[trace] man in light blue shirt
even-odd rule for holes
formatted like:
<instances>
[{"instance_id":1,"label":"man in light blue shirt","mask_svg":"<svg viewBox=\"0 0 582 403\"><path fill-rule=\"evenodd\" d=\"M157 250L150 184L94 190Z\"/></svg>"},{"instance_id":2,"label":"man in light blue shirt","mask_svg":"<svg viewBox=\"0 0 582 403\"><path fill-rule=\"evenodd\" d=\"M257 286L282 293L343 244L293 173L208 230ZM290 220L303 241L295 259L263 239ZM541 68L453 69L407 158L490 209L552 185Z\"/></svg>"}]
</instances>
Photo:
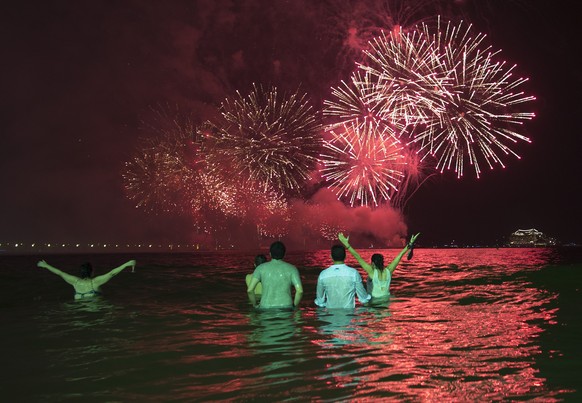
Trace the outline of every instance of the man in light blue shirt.
<instances>
[{"instance_id":1,"label":"man in light blue shirt","mask_svg":"<svg viewBox=\"0 0 582 403\"><path fill-rule=\"evenodd\" d=\"M334 264L321 272L318 278L315 304L321 307L325 307L330 309L341 308L355 308L355 295L357 294L359 301L363 304L367 303L371 298L364 288L360 274L357 270L345 264L346 251L344 245L334 245L331 249L331 256Z\"/></svg>"},{"instance_id":2,"label":"man in light blue shirt","mask_svg":"<svg viewBox=\"0 0 582 403\"><path fill-rule=\"evenodd\" d=\"M248 298L252 305L256 307L256 299L255 288L260 282L262 285L262 296L260 302L260 308L266 309L271 308L297 308L302 298L303 292L302 284L299 273L296 267L288 263L283 260L286 250L285 246L281 241L277 241L271 244L270 249L271 261L263 263L256 267L247 289ZM293 299L291 291L292 286L295 290L295 295Z\"/></svg>"}]
</instances>

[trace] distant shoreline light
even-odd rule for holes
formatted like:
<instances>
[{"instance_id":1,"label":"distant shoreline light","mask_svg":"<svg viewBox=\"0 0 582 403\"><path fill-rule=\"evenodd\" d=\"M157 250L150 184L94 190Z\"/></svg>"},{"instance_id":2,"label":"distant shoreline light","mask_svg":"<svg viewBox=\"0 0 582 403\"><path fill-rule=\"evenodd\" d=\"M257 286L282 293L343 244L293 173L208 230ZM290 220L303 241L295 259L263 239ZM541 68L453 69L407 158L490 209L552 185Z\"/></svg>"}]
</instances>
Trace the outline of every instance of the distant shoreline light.
<instances>
[{"instance_id":1,"label":"distant shoreline light","mask_svg":"<svg viewBox=\"0 0 582 403\"><path fill-rule=\"evenodd\" d=\"M137 250L151 250L155 249L170 250L181 250L194 251L204 249L203 245L198 243L194 244L171 244L149 243L88 243L84 244L80 243L61 243L47 242L43 243L7 242L0 242L0 252L15 251L42 251L71 250L117 250L121 251L126 250L130 251Z\"/></svg>"},{"instance_id":2,"label":"distant shoreline light","mask_svg":"<svg viewBox=\"0 0 582 403\"><path fill-rule=\"evenodd\" d=\"M217 244L209 245L197 243L193 244L130 243L89 243L85 244L79 243L35 243L13 242L0 242L0 255L48 254L61 253L139 253L180 252L185 253L242 250L234 245L225 245ZM452 242L430 245L418 245L419 249L457 249L470 248L482 249L495 248L518 248L571 247L581 246L575 243L567 243L563 244L553 239L549 242L544 242L522 238L518 241L514 240L493 244L468 244ZM393 248L376 248L370 247L369 250L395 249ZM261 248L267 247L261 244Z\"/></svg>"}]
</instances>

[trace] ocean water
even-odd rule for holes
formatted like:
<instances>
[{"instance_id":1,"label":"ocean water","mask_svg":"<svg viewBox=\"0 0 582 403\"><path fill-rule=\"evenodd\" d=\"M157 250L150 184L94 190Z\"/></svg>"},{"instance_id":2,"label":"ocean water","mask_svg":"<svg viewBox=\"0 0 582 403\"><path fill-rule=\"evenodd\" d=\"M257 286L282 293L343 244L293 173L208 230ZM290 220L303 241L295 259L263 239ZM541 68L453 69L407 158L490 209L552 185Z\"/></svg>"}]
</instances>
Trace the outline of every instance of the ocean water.
<instances>
[{"instance_id":1,"label":"ocean water","mask_svg":"<svg viewBox=\"0 0 582 403\"><path fill-rule=\"evenodd\" d=\"M381 399L392 401L582 401L582 250L571 249L417 249L411 262L404 260L395 272L391 285L392 299L383 307L358 307L353 311L327 312L313 306L317 274L331 263L327 251L288 254L286 260L299 267L305 291L301 309L291 312L257 312L247 304L244 276L252 271L253 253L233 252L132 255L0 256L0 360L0 397L7 402L241 401L363 401ZM74 301L72 288L58 277L34 265L41 258L74 275L83 261L91 261L98 275L134 257L139 262L135 273L126 270L103 287L104 296L92 301ZM398 250L363 250L365 258L378 251L390 260Z\"/></svg>"}]
</instances>

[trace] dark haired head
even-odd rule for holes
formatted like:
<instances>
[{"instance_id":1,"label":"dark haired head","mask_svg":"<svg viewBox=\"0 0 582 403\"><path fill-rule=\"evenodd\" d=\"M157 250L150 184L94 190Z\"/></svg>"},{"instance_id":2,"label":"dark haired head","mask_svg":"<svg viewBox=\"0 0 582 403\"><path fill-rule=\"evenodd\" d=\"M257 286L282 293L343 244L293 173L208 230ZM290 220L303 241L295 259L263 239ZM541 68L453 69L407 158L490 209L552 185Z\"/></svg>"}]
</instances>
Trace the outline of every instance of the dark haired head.
<instances>
[{"instance_id":1,"label":"dark haired head","mask_svg":"<svg viewBox=\"0 0 582 403\"><path fill-rule=\"evenodd\" d=\"M80 268L80 277L84 279L86 278L90 278L92 275L92 271L93 271L91 263L90 263L86 262L88 263L83 263Z\"/></svg>"},{"instance_id":2,"label":"dark haired head","mask_svg":"<svg viewBox=\"0 0 582 403\"><path fill-rule=\"evenodd\" d=\"M264 254L260 254L256 256L254 262L255 266L259 266L261 264L266 262L267 260L266 256Z\"/></svg>"},{"instance_id":3,"label":"dark haired head","mask_svg":"<svg viewBox=\"0 0 582 403\"><path fill-rule=\"evenodd\" d=\"M373 263L378 270L383 270L384 268L384 259L382 255L380 254L373 254L371 258L372 263Z\"/></svg>"},{"instance_id":4,"label":"dark haired head","mask_svg":"<svg viewBox=\"0 0 582 403\"><path fill-rule=\"evenodd\" d=\"M342 245L336 244L331 247L331 256L333 261L338 261L336 262L344 261L346 257L346 250L344 246Z\"/></svg>"},{"instance_id":5,"label":"dark haired head","mask_svg":"<svg viewBox=\"0 0 582 403\"><path fill-rule=\"evenodd\" d=\"M286 251L285 245L281 242L280 241L276 241L271 244L270 248L270 252L271 258L280 260L284 258Z\"/></svg>"}]
</instances>

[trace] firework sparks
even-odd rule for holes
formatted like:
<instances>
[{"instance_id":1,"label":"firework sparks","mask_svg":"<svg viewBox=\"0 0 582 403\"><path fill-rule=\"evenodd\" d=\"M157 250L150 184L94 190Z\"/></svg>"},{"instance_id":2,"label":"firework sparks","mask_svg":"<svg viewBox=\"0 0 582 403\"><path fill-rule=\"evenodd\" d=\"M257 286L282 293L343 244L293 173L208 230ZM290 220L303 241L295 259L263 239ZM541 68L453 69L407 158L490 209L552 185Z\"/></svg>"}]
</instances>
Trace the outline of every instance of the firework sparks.
<instances>
[{"instance_id":1,"label":"firework sparks","mask_svg":"<svg viewBox=\"0 0 582 403\"><path fill-rule=\"evenodd\" d=\"M267 192L260 192L254 200L256 210L254 215L257 217L257 230L259 235L268 237L281 238L287 233L291 219L288 202L279 193L272 191Z\"/></svg>"},{"instance_id":2,"label":"firework sparks","mask_svg":"<svg viewBox=\"0 0 582 403\"><path fill-rule=\"evenodd\" d=\"M304 94L280 94L275 87L266 90L256 85L246 96L239 93L223 102L219 110L220 116L198 128L191 122L166 109L155 111L153 124L147 125L158 136L153 140L148 140L134 159L126 164L124 179L128 196L140 207L155 211L187 211L205 232L220 233L235 222L256 228L259 236L280 237L293 233L294 197L307 195L312 176L321 175L316 186L321 185L321 178L339 200L338 205L369 206L375 211L377 206L403 207L418 188L437 171L454 170L460 178L470 163L479 178L484 166L503 165L502 158L507 154L517 155L512 146L530 140L518 129L535 114L523 111L523 106L534 99L520 89L527 79L513 77L516 69L498 60L499 51L484 45L485 35L473 33L470 25L440 22L402 27L396 12L389 19L375 25L368 21L367 31L351 20L345 45L361 53L350 78L332 89L330 99L324 101L325 133ZM334 239L344 222L326 214L327 206L313 209L318 219L308 220L314 231L328 239ZM382 4L405 5L404 1L379 0L371 2L377 6ZM418 20L423 18L420 12L403 9Z\"/></svg>"},{"instance_id":3,"label":"firework sparks","mask_svg":"<svg viewBox=\"0 0 582 403\"><path fill-rule=\"evenodd\" d=\"M153 117L151 122L143 122L144 128L154 133L155 137L142 140L142 145L133 159L125 164L125 168L122 174L127 196L136 203L136 207L152 211L179 211L186 212L199 209L203 204L204 200L199 196L197 173L202 160L199 156L201 145L196 135L196 129L191 119L170 108L162 107L153 111Z\"/></svg>"},{"instance_id":4,"label":"firework sparks","mask_svg":"<svg viewBox=\"0 0 582 403\"><path fill-rule=\"evenodd\" d=\"M195 182L194 178L195 172L186 166L179 157L153 148L146 150L142 150L141 154L126 164L123 176L128 197L136 202L136 207L152 211L159 209L163 211L187 210L193 207L189 202L195 205L202 201L193 199L188 200L184 196L190 194L195 194L194 187Z\"/></svg>"},{"instance_id":5,"label":"firework sparks","mask_svg":"<svg viewBox=\"0 0 582 403\"><path fill-rule=\"evenodd\" d=\"M376 93L386 107L381 108L383 117L407 127L411 143L417 143L421 154L434 156L437 161L436 168L441 171L453 168L459 177L463 175L465 162L470 162L479 178L481 171L480 160L484 159L491 169L495 163L504 166L499 153L517 155L507 144L530 140L515 130L525 121L533 118L535 114L521 111L522 104L536 99L517 90L527 79L511 77L515 66L508 68L505 63L493 61L499 52L493 52L490 47L482 47L485 36L481 34L472 36L471 27L461 23L455 26L450 23L443 26L439 20L435 34L426 24L421 24L415 32L384 35L374 40L372 50L368 51L369 63L358 66L372 75L383 79Z\"/></svg>"},{"instance_id":6,"label":"firework sparks","mask_svg":"<svg viewBox=\"0 0 582 403\"><path fill-rule=\"evenodd\" d=\"M505 167L498 152L519 157L509 146L521 141L530 142L529 138L515 131L526 121L534 118L534 113L521 111L523 104L532 101L536 98L518 90L528 79L512 77L515 67L495 60L500 51L492 51L490 46L481 48L486 35L478 34L473 36L471 26L461 23L456 26L449 23L437 34L432 41L441 56L442 69L447 72L447 91L442 94L445 101L446 113L439 114L432 122L414 136L414 141L421 143L421 151L426 150L438 158L437 169L454 169L460 178L463 174L465 159L473 166L478 178L481 172L479 160L484 160L491 170L495 163ZM424 26L425 33L429 30Z\"/></svg>"},{"instance_id":7,"label":"firework sparks","mask_svg":"<svg viewBox=\"0 0 582 403\"><path fill-rule=\"evenodd\" d=\"M220 164L227 160L239 177L262 183L264 188L272 187L278 190L299 192L302 184L310 178L310 173L315 166L321 145L320 125L316 120L312 109L306 101L306 95L292 94L288 96L280 96L275 87L266 92L256 85L253 90L246 98L237 92L238 97L234 100L226 99L221 108L224 124L216 124L211 134L212 150L208 160L216 160Z\"/></svg>"},{"instance_id":8,"label":"firework sparks","mask_svg":"<svg viewBox=\"0 0 582 403\"><path fill-rule=\"evenodd\" d=\"M395 124L401 129L430 122L433 116L444 112L444 106L441 94L447 90L445 86L446 78L442 73L438 57L435 53L431 43L425 40L422 34L416 31L408 33L395 33L383 34L371 42L371 50L366 52L368 59L366 64L360 64L359 68L367 72L369 76L375 77L376 86L369 90L369 97L373 98L382 118Z\"/></svg>"},{"instance_id":9,"label":"firework sparks","mask_svg":"<svg viewBox=\"0 0 582 403\"><path fill-rule=\"evenodd\" d=\"M324 143L325 153L321 154L320 158L323 164L322 175L330 182L329 186L340 199L347 199L352 207L356 204L377 206L383 201L389 200L403 177L402 171L405 164L401 151L402 147L397 139L390 136L384 136L379 133L362 133L358 124L344 125L342 130L330 130L332 138ZM373 126L364 126L365 131L374 130Z\"/></svg>"},{"instance_id":10,"label":"firework sparks","mask_svg":"<svg viewBox=\"0 0 582 403\"><path fill-rule=\"evenodd\" d=\"M363 72L358 70L353 73L349 84L342 81L341 85L336 88L332 88L332 100L324 100L324 116L330 117L335 121L329 124L328 129L332 129L346 125L357 125L360 132L374 135L378 134L385 137L395 135L394 121L386 118L386 105L382 97L378 97L378 89L386 86L381 75L373 75L368 71ZM366 130L364 126L369 126L374 128L374 130Z\"/></svg>"}]
</instances>

